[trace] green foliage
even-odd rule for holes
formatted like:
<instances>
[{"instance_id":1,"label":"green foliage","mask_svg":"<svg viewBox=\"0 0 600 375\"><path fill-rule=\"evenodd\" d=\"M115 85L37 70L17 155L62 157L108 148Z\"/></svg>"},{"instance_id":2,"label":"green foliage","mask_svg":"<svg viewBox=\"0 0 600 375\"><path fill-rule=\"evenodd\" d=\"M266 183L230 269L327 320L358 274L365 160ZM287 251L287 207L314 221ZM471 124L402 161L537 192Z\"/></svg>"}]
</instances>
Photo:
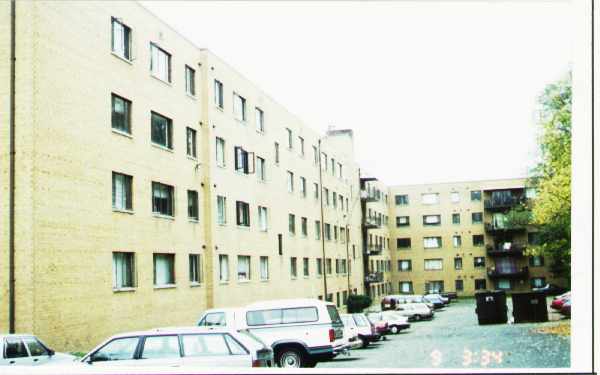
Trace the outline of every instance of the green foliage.
<instances>
[{"instance_id":1,"label":"green foliage","mask_svg":"<svg viewBox=\"0 0 600 375\"><path fill-rule=\"evenodd\" d=\"M532 220L532 214L530 209L524 205L518 205L507 212L505 216L505 223L506 227L510 228L517 227L522 227L531 224Z\"/></svg>"},{"instance_id":2,"label":"green foliage","mask_svg":"<svg viewBox=\"0 0 600 375\"><path fill-rule=\"evenodd\" d=\"M532 224L539 226L539 236L540 244L531 248L530 255L543 255L550 259L551 271L557 276L563 276L570 280L571 236L571 74L566 79L547 86L540 98L541 111L539 124L540 132L538 141L540 146L541 156L541 162L532 170L535 177L529 182L537 189L537 196L532 207Z\"/></svg>"},{"instance_id":3,"label":"green foliage","mask_svg":"<svg viewBox=\"0 0 600 375\"><path fill-rule=\"evenodd\" d=\"M367 295L357 295L353 294L348 297L347 302L347 309L348 313L361 313L365 309L372 305L372 298Z\"/></svg>"}]
</instances>

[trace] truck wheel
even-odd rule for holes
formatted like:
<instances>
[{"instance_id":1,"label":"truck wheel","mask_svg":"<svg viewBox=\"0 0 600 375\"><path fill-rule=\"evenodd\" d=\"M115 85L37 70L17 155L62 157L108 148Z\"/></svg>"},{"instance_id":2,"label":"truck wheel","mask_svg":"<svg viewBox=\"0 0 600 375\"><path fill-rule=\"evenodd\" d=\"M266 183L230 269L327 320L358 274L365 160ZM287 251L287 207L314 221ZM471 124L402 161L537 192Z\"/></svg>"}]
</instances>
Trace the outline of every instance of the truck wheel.
<instances>
[{"instance_id":1,"label":"truck wheel","mask_svg":"<svg viewBox=\"0 0 600 375\"><path fill-rule=\"evenodd\" d=\"M277 366L284 368L296 368L307 367L308 362L303 353L297 349L288 347L285 347L280 350L277 356Z\"/></svg>"},{"instance_id":2,"label":"truck wheel","mask_svg":"<svg viewBox=\"0 0 600 375\"><path fill-rule=\"evenodd\" d=\"M397 334L399 331L398 327L396 326L391 326L390 331L393 334Z\"/></svg>"},{"instance_id":3,"label":"truck wheel","mask_svg":"<svg viewBox=\"0 0 600 375\"><path fill-rule=\"evenodd\" d=\"M369 343L366 339L359 337L358 339L361 344L361 348L365 348L368 347Z\"/></svg>"},{"instance_id":4,"label":"truck wheel","mask_svg":"<svg viewBox=\"0 0 600 375\"><path fill-rule=\"evenodd\" d=\"M421 317L418 313L417 316L416 314L414 318L415 320L416 321L420 321L421 319Z\"/></svg>"}]
</instances>

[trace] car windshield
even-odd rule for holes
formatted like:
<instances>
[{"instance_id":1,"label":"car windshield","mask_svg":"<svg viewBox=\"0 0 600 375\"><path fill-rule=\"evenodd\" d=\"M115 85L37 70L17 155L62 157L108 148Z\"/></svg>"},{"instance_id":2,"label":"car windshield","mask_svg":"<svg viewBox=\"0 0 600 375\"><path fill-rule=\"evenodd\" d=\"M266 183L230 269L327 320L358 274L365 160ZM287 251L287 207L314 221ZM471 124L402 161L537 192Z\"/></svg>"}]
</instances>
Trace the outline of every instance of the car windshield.
<instances>
[{"instance_id":1,"label":"car windshield","mask_svg":"<svg viewBox=\"0 0 600 375\"><path fill-rule=\"evenodd\" d=\"M266 347L266 345L263 341L248 330L240 330L239 333L244 336L255 342L259 345L263 347Z\"/></svg>"},{"instance_id":2,"label":"car windshield","mask_svg":"<svg viewBox=\"0 0 600 375\"><path fill-rule=\"evenodd\" d=\"M354 315L354 319L357 325L362 327L370 325L363 315Z\"/></svg>"}]
</instances>

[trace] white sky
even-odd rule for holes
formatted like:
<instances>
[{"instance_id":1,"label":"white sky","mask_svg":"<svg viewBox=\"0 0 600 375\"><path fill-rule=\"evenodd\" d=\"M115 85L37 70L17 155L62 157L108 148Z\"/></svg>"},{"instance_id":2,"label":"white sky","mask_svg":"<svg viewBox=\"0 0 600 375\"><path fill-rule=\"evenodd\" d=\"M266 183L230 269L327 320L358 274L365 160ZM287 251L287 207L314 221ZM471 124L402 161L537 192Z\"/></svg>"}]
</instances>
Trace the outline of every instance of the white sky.
<instances>
[{"instance_id":1,"label":"white sky","mask_svg":"<svg viewBox=\"0 0 600 375\"><path fill-rule=\"evenodd\" d=\"M515 177L525 176L536 155L535 103L544 86L564 76L572 59L572 14L570 2L560 1L482 1L294 2L224 2L142 2L145 6L200 47L209 48L314 129L324 132L328 125L354 129L356 153L362 168L389 185Z\"/></svg>"}]
</instances>

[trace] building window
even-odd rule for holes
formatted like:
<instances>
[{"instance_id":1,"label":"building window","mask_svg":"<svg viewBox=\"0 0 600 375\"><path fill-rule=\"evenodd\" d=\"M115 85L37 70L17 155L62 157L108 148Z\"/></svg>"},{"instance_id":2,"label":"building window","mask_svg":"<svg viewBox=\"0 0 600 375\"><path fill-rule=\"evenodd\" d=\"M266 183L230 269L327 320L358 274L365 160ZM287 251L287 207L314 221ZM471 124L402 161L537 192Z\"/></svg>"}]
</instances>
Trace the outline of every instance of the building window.
<instances>
[{"instance_id":1,"label":"building window","mask_svg":"<svg viewBox=\"0 0 600 375\"><path fill-rule=\"evenodd\" d=\"M248 281L251 279L250 268L250 256L241 256L241 255L237 257L237 271L238 281Z\"/></svg>"},{"instance_id":2,"label":"building window","mask_svg":"<svg viewBox=\"0 0 600 375\"><path fill-rule=\"evenodd\" d=\"M135 275L134 252L113 252L113 288L116 289L127 288L131 288L135 287Z\"/></svg>"},{"instance_id":3,"label":"building window","mask_svg":"<svg viewBox=\"0 0 600 375\"><path fill-rule=\"evenodd\" d=\"M233 97L233 110L234 116L237 120L245 122L246 120L246 99L234 92Z\"/></svg>"},{"instance_id":4,"label":"building window","mask_svg":"<svg viewBox=\"0 0 600 375\"><path fill-rule=\"evenodd\" d=\"M257 156L256 158L257 162L257 177L259 181L266 181L266 167L265 160L262 158Z\"/></svg>"},{"instance_id":5,"label":"building window","mask_svg":"<svg viewBox=\"0 0 600 375\"><path fill-rule=\"evenodd\" d=\"M397 248L400 249L410 249L411 247L411 239L409 238L397 238Z\"/></svg>"},{"instance_id":6,"label":"building window","mask_svg":"<svg viewBox=\"0 0 600 375\"><path fill-rule=\"evenodd\" d=\"M219 278L220 282L225 282L229 281L229 268L228 255L219 254Z\"/></svg>"},{"instance_id":7,"label":"building window","mask_svg":"<svg viewBox=\"0 0 600 375\"><path fill-rule=\"evenodd\" d=\"M545 278L541 277L531 278L531 287L533 288L537 288L544 287L546 284Z\"/></svg>"},{"instance_id":8,"label":"building window","mask_svg":"<svg viewBox=\"0 0 600 375\"><path fill-rule=\"evenodd\" d=\"M396 219L396 225L397 227L408 226L410 225L410 220L409 216L397 216Z\"/></svg>"},{"instance_id":9,"label":"building window","mask_svg":"<svg viewBox=\"0 0 600 375\"><path fill-rule=\"evenodd\" d=\"M473 213L472 214L472 224L481 224L483 221L483 214L480 212L475 212Z\"/></svg>"},{"instance_id":10,"label":"building window","mask_svg":"<svg viewBox=\"0 0 600 375\"><path fill-rule=\"evenodd\" d=\"M167 82L171 82L171 55L156 45L152 43L150 44L151 56L151 72L153 76Z\"/></svg>"},{"instance_id":11,"label":"building window","mask_svg":"<svg viewBox=\"0 0 600 375\"><path fill-rule=\"evenodd\" d=\"M500 290L510 290L511 288L511 284L510 280L506 279L500 279L496 281L496 288Z\"/></svg>"},{"instance_id":12,"label":"building window","mask_svg":"<svg viewBox=\"0 0 600 375\"><path fill-rule=\"evenodd\" d=\"M185 75L186 93L191 94L189 95L195 96L195 70L190 67L186 65L185 68Z\"/></svg>"},{"instance_id":13,"label":"building window","mask_svg":"<svg viewBox=\"0 0 600 375\"><path fill-rule=\"evenodd\" d=\"M437 281L429 281L425 282L425 292L428 293L442 293L444 289L443 281L439 280Z\"/></svg>"},{"instance_id":14,"label":"building window","mask_svg":"<svg viewBox=\"0 0 600 375\"><path fill-rule=\"evenodd\" d=\"M471 201L481 201L481 192L482 194L481 190L470 191L471 199Z\"/></svg>"},{"instance_id":15,"label":"building window","mask_svg":"<svg viewBox=\"0 0 600 375\"><path fill-rule=\"evenodd\" d=\"M322 170L323 168L326 172L328 168L328 158L326 153L322 153L322 162L321 160Z\"/></svg>"},{"instance_id":16,"label":"building window","mask_svg":"<svg viewBox=\"0 0 600 375\"><path fill-rule=\"evenodd\" d=\"M463 280L455 280L455 291L458 292L463 291L464 289L464 285Z\"/></svg>"},{"instance_id":17,"label":"building window","mask_svg":"<svg viewBox=\"0 0 600 375\"><path fill-rule=\"evenodd\" d=\"M304 177L300 177L300 190L301 196L305 198L307 194L306 189L306 178Z\"/></svg>"},{"instance_id":18,"label":"building window","mask_svg":"<svg viewBox=\"0 0 600 375\"><path fill-rule=\"evenodd\" d=\"M198 192L196 191L188 190L188 218L195 220L199 220L199 213L198 196Z\"/></svg>"},{"instance_id":19,"label":"building window","mask_svg":"<svg viewBox=\"0 0 600 375\"><path fill-rule=\"evenodd\" d=\"M279 143L275 142L274 144L275 154L275 163L278 164L279 164Z\"/></svg>"},{"instance_id":20,"label":"building window","mask_svg":"<svg viewBox=\"0 0 600 375\"><path fill-rule=\"evenodd\" d=\"M131 134L131 101L114 94L111 94L111 119L112 129L128 134Z\"/></svg>"},{"instance_id":21,"label":"building window","mask_svg":"<svg viewBox=\"0 0 600 375\"><path fill-rule=\"evenodd\" d=\"M299 141L300 149L300 155L303 156L305 155L304 140L304 138L300 137L298 137Z\"/></svg>"},{"instance_id":22,"label":"building window","mask_svg":"<svg viewBox=\"0 0 600 375\"><path fill-rule=\"evenodd\" d=\"M485 267L485 257L474 257L474 267L476 268L480 268Z\"/></svg>"},{"instance_id":23,"label":"building window","mask_svg":"<svg viewBox=\"0 0 600 375\"><path fill-rule=\"evenodd\" d=\"M261 256L260 259L260 279L264 281L269 279L269 264L268 257L266 256Z\"/></svg>"},{"instance_id":24,"label":"building window","mask_svg":"<svg viewBox=\"0 0 600 375\"><path fill-rule=\"evenodd\" d=\"M453 213L452 216L452 224L460 224L460 214L458 213Z\"/></svg>"},{"instance_id":25,"label":"building window","mask_svg":"<svg viewBox=\"0 0 600 375\"><path fill-rule=\"evenodd\" d=\"M268 212L267 208L262 206L258 206L259 227L259 230L262 231L266 232L268 229Z\"/></svg>"},{"instance_id":26,"label":"building window","mask_svg":"<svg viewBox=\"0 0 600 375\"><path fill-rule=\"evenodd\" d=\"M329 197L329 190L326 188L322 188L324 189L325 201L325 205L328 206L329 206L330 202Z\"/></svg>"},{"instance_id":27,"label":"building window","mask_svg":"<svg viewBox=\"0 0 600 375\"><path fill-rule=\"evenodd\" d=\"M325 223L325 239L329 241L331 240L331 225L329 223Z\"/></svg>"},{"instance_id":28,"label":"building window","mask_svg":"<svg viewBox=\"0 0 600 375\"><path fill-rule=\"evenodd\" d=\"M425 259L424 262L424 269L427 270L442 270L443 264L443 260L441 259Z\"/></svg>"},{"instance_id":29,"label":"building window","mask_svg":"<svg viewBox=\"0 0 600 375\"><path fill-rule=\"evenodd\" d=\"M411 260L398 260L398 271L402 271L403 272L412 270L412 264Z\"/></svg>"},{"instance_id":30,"label":"building window","mask_svg":"<svg viewBox=\"0 0 600 375\"><path fill-rule=\"evenodd\" d=\"M475 290L485 290L486 288L486 280L484 279L476 279L474 280Z\"/></svg>"},{"instance_id":31,"label":"building window","mask_svg":"<svg viewBox=\"0 0 600 375\"><path fill-rule=\"evenodd\" d=\"M221 138L217 137L216 140L216 161L218 166L221 167L225 167L225 140Z\"/></svg>"},{"instance_id":32,"label":"building window","mask_svg":"<svg viewBox=\"0 0 600 375\"><path fill-rule=\"evenodd\" d=\"M423 245L425 249L437 248L441 248L442 246L442 238L440 237L424 237Z\"/></svg>"},{"instance_id":33,"label":"building window","mask_svg":"<svg viewBox=\"0 0 600 375\"><path fill-rule=\"evenodd\" d=\"M223 196L217 196L217 223L222 225L226 224L226 198Z\"/></svg>"},{"instance_id":34,"label":"building window","mask_svg":"<svg viewBox=\"0 0 600 375\"><path fill-rule=\"evenodd\" d=\"M155 144L169 149L173 149L172 142L172 120L156 113L152 111L151 116L151 141Z\"/></svg>"},{"instance_id":35,"label":"building window","mask_svg":"<svg viewBox=\"0 0 600 375\"><path fill-rule=\"evenodd\" d=\"M288 217L288 224L289 234L291 235L295 235L295 215L293 214L289 214Z\"/></svg>"},{"instance_id":36,"label":"building window","mask_svg":"<svg viewBox=\"0 0 600 375\"><path fill-rule=\"evenodd\" d=\"M174 188L171 186L156 182L152 182L152 197L153 213L168 216L174 216Z\"/></svg>"},{"instance_id":37,"label":"building window","mask_svg":"<svg viewBox=\"0 0 600 375\"><path fill-rule=\"evenodd\" d=\"M452 238L453 242L453 246L456 248L461 247L462 243L462 240L460 235L454 235Z\"/></svg>"},{"instance_id":38,"label":"building window","mask_svg":"<svg viewBox=\"0 0 600 375\"><path fill-rule=\"evenodd\" d=\"M440 225L441 223L441 215L424 215L423 218L423 225L426 226L433 226Z\"/></svg>"},{"instance_id":39,"label":"building window","mask_svg":"<svg viewBox=\"0 0 600 375\"><path fill-rule=\"evenodd\" d=\"M338 208L337 207L337 194L336 192L332 192L332 201L334 209Z\"/></svg>"},{"instance_id":40,"label":"building window","mask_svg":"<svg viewBox=\"0 0 600 375\"><path fill-rule=\"evenodd\" d=\"M316 222L315 220L315 239L317 240L321 240L321 222L317 220Z\"/></svg>"},{"instance_id":41,"label":"building window","mask_svg":"<svg viewBox=\"0 0 600 375\"><path fill-rule=\"evenodd\" d=\"M454 269L457 270L461 270L463 267L462 258L460 257L455 257L454 260Z\"/></svg>"},{"instance_id":42,"label":"building window","mask_svg":"<svg viewBox=\"0 0 600 375\"><path fill-rule=\"evenodd\" d=\"M316 183L314 183L314 198L317 199L319 198L319 185Z\"/></svg>"},{"instance_id":43,"label":"building window","mask_svg":"<svg viewBox=\"0 0 600 375\"><path fill-rule=\"evenodd\" d=\"M288 149L293 149L293 134L291 129L287 128L286 127L287 137Z\"/></svg>"},{"instance_id":44,"label":"building window","mask_svg":"<svg viewBox=\"0 0 600 375\"><path fill-rule=\"evenodd\" d=\"M331 175L334 176L335 176L335 168L336 162L335 164L335 160L332 156L331 161Z\"/></svg>"},{"instance_id":45,"label":"building window","mask_svg":"<svg viewBox=\"0 0 600 375\"><path fill-rule=\"evenodd\" d=\"M395 201L396 205L408 205L409 203L408 195L395 195Z\"/></svg>"},{"instance_id":46,"label":"building window","mask_svg":"<svg viewBox=\"0 0 600 375\"><path fill-rule=\"evenodd\" d=\"M191 157L195 158L197 157L196 140L196 130L188 127L186 129L187 151L187 155Z\"/></svg>"},{"instance_id":47,"label":"building window","mask_svg":"<svg viewBox=\"0 0 600 375\"><path fill-rule=\"evenodd\" d=\"M239 146L235 146L234 149L235 171L241 173L248 174L253 172L254 166L253 166L251 171L250 164L250 160L255 160L248 155L253 155L253 153L250 153Z\"/></svg>"},{"instance_id":48,"label":"building window","mask_svg":"<svg viewBox=\"0 0 600 375\"><path fill-rule=\"evenodd\" d=\"M322 260L323 259L319 258L317 260L316 258L317 266L317 275L320 276L323 274L322 261Z\"/></svg>"},{"instance_id":49,"label":"building window","mask_svg":"<svg viewBox=\"0 0 600 375\"><path fill-rule=\"evenodd\" d=\"M439 204L439 193L425 193L427 194L422 194L422 204L429 205Z\"/></svg>"},{"instance_id":50,"label":"building window","mask_svg":"<svg viewBox=\"0 0 600 375\"><path fill-rule=\"evenodd\" d=\"M111 21L112 23L112 33L111 37L112 41L112 52L121 57L127 60L131 60L131 28L120 22L115 18L113 17Z\"/></svg>"},{"instance_id":51,"label":"building window","mask_svg":"<svg viewBox=\"0 0 600 375\"><path fill-rule=\"evenodd\" d=\"M334 228L333 234L334 232L334 240L337 241L338 237L338 227L334 225L333 230Z\"/></svg>"},{"instance_id":52,"label":"building window","mask_svg":"<svg viewBox=\"0 0 600 375\"><path fill-rule=\"evenodd\" d=\"M307 219L306 217L302 217L301 220L301 230L302 236L306 237L307 235Z\"/></svg>"},{"instance_id":53,"label":"building window","mask_svg":"<svg viewBox=\"0 0 600 375\"><path fill-rule=\"evenodd\" d=\"M127 175L115 172L112 172L112 205L113 209L119 210L130 211L133 209L132 204L132 176Z\"/></svg>"},{"instance_id":54,"label":"building window","mask_svg":"<svg viewBox=\"0 0 600 375\"><path fill-rule=\"evenodd\" d=\"M202 282L202 269L201 258L199 254L189 254L189 281L192 283L196 283L198 284Z\"/></svg>"},{"instance_id":55,"label":"building window","mask_svg":"<svg viewBox=\"0 0 600 375\"><path fill-rule=\"evenodd\" d=\"M539 233L535 232L529 232L527 235L528 238L527 243L531 245L540 245L541 243Z\"/></svg>"},{"instance_id":56,"label":"building window","mask_svg":"<svg viewBox=\"0 0 600 375\"><path fill-rule=\"evenodd\" d=\"M297 258L295 257L291 257L290 269L290 273L292 278L296 278L297 276Z\"/></svg>"},{"instance_id":57,"label":"building window","mask_svg":"<svg viewBox=\"0 0 600 375\"><path fill-rule=\"evenodd\" d=\"M459 203L460 201L460 194L457 192L451 192L450 197L451 202L454 203Z\"/></svg>"},{"instance_id":58,"label":"building window","mask_svg":"<svg viewBox=\"0 0 600 375\"><path fill-rule=\"evenodd\" d=\"M305 277L309 277L309 258L305 258L307 257L303 258L303 276Z\"/></svg>"},{"instance_id":59,"label":"building window","mask_svg":"<svg viewBox=\"0 0 600 375\"><path fill-rule=\"evenodd\" d=\"M154 266L154 286L169 286L175 284L175 254L166 254L156 253L153 254Z\"/></svg>"},{"instance_id":60,"label":"building window","mask_svg":"<svg viewBox=\"0 0 600 375\"><path fill-rule=\"evenodd\" d=\"M413 286L411 281L401 281L403 282L399 282L399 289L401 293L412 293L413 291Z\"/></svg>"},{"instance_id":61,"label":"building window","mask_svg":"<svg viewBox=\"0 0 600 375\"><path fill-rule=\"evenodd\" d=\"M255 110L255 114L256 130L261 133L264 132L264 113L260 108L256 107Z\"/></svg>"},{"instance_id":62,"label":"building window","mask_svg":"<svg viewBox=\"0 0 600 375\"><path fill-rule=\"evenodd\" d=\"M473 246L483 246L484 244L484 236L482 235L473 235L472 238Z\"/></svg>"},{"instance_id":63,"label":"building window","mask_svg":"<svg viewBox=\"0 0 600 375\"><path fill-rule=\"evenodd\" d=\"M537 192L536 188L528 187L529 188L525 188L525 197L528 199L535 199L537 196Z\"/></svg>"},{"instance_id":64,"label":"building window","mask_svg":"<svg viewBox=\"0 0 600 375\"><path fill-rule=\"evenodd\" d=\"M245 202L240 201L236 201L236 212L237 224L238 226L242 226L249 227L250 225L250 219L249 204Z\"/></svg>"},{"instance_id":65,"label":"building window","mask_svg":"<svg viewBox=\"0 0 600 375\"><path fill-rule=\"evenodd\" d=\"M294 177L293 172L289 171L287 171L287 188L288 192L293 193L294 189Z\"/></svg>"},{"instance_id":66,"label":"building window","mask_svg":"<svg viewBox=\"0 0 600 375\"><path fill-rule=\"evenodd\" d=\"M214 102L216 106L222 109L224 107L223 100L223 84L219 81L215 79L214 82Z\"/></svg>"},{"instance_id":67,"label":"building window","mask_svg":"<svg viewBox=\"0 0 600 375\"><path fill-rule=\"evenodd\" d=\"M338 162L338 178L341 179L343 178L343 173L342 164Z\"/></svg>"},{"instance_id":68,"label":"building window","mask_svg":"<svg viewBox=\"0 0 600 375\"><path fill-rule=\"evenodd\" d=\"M317 147L313 145L312 147L313 149L313 161L315 165L318 165L319 161L318 155L318 151Z\"/></svg>"},{"instance_id":69,"label":"building window","mask_svg":"<svg viewBox=\"0 0 600 375\"><path fill-rule=\"evenodd\" d=\"M332 262L331 258L327 258L326 261L326 271L328 275L331 275L332 273Z\"/></svg>"},{"instance_id":70,"label":"building window","mask_svg":"<svg viewBox=\"0 0 600 375\"><path fill-rule=\"evenodd\" d=\"M533 267L540 267L544 266L544 258L541 256L531 256L529 259L529 265Z\"/></svg>"}]
</instances>

